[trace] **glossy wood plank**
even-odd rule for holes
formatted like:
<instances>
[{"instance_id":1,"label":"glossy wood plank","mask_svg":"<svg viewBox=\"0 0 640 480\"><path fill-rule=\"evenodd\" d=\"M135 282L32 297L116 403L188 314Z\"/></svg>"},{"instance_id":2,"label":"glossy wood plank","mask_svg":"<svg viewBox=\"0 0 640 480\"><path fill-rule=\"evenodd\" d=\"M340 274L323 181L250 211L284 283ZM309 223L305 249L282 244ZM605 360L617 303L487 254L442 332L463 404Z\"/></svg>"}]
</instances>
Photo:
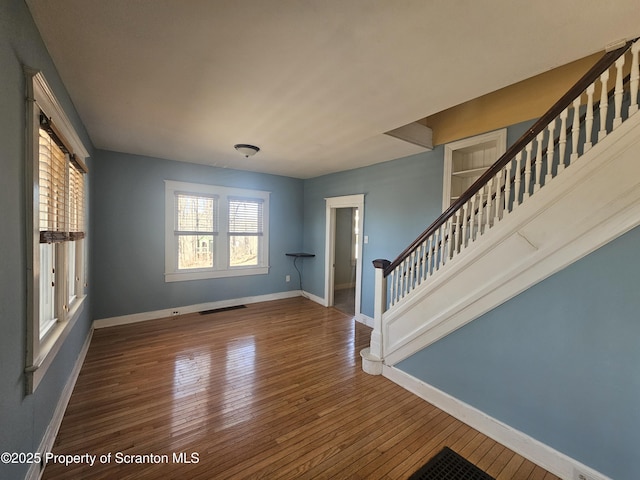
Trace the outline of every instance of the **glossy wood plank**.
<instances>
[{"instance_id":1,"label":"glossy wood plank","mask_svg":"<svg viewBox=\"0 0 640 480\"><path fill-rule=\"evenodd\" d=\"M554 479L549 473L379 375L370 377L361 370L359 351L369 344L370 329L337 310L324 308L302 297L253 305L243 309L203 315L197 314L96 330L54 446L54 453L65 454L168 454L169 463L118 464L113 460L104 464L47 465L44 480L76 478L91 479L107 478L130 479L187 478L196 480L264 478L273 479L405 479L446 445L500 479ZM198 453L199 463L173 463L172 453Z\"/></svg>"}]
</instances>

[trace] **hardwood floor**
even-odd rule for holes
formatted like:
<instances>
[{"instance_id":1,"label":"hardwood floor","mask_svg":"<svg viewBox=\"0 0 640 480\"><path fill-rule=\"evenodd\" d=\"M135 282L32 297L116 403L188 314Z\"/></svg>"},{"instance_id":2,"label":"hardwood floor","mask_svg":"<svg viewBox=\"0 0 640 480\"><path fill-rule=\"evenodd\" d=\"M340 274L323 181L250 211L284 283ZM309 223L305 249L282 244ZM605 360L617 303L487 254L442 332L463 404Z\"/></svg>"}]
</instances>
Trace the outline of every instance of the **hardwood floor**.
<instances>
[{"instance_id":1,"label":"hardwood floor","mask_svg":"<svg viewBox=\"0 0 640 480\"><path fill-rule=\"evenodd\" d=\"M359 351L368 345L370 330L334 308L327 309L301 297L252 305L246 308L204 315L198 314L96 330L54 446L54 454L89 454L97 456L93 467L84 462L67 465L48 463L43 479L97 478L140 479L239 479L256 478L279 479L405 479L444 446L450 447L498 479L556 479L553 475L380 376L369 376L361 370ZM182 454L193 463L177 462L173 456Z\"/></svg>"}]
</instances>

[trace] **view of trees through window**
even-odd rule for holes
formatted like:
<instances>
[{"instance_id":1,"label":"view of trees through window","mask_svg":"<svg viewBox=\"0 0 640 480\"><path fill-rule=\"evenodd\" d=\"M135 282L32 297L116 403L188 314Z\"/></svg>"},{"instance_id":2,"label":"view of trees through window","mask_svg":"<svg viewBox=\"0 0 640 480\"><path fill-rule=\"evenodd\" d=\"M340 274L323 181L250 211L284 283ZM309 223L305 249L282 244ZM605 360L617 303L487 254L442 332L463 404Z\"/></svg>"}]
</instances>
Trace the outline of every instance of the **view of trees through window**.
<instances>
[{"instance_id":1,"label":"view of trees through window","mask_svg":"<svg viewBox=\"0 0 640 480\"><path fill-rule=\"evenodd\" d=\"M215 226L215 214L216 198L186 194L176 194L176 220L177 224L176 233L178 237L178 269L210 268L214 267L214 236L217 232Z\"/></svg>"},{"instance_id":2,"label":"view of trees through window","mask_svg":"<svg viewBox=\"0 0 640 480\"><path fill-rule=\"evenodd\" d=\"M241 198L229 198L229 264L231 267L238 266L253 266L258 265L259 238L262 234L263 228L263 204L262 200Z\"/></svg>"},{"instance_id":3,"label":"view of trees through window","mask_svg":"<svg viewBox=\"0 0 640 480\"><path fill-rule=\"evenodd\" d=\"M218 233L218 207L228 207L228 267L255 266L259 265L260 240L263 233L263 201L259 199L231 198L220 204L217 196L204 196L188 193L176 193L176 227L175 232L178 242L178 266L179 270L214 268L217 254L216 247Z\"/></svg>"},{"instance_id":4,"label":"view of trees through window","mask_svg":"<svg viewBox=\"0 0 640 480\"><path fill-rule=\"evenodd\" d=\"M253 266L258 265L258 236L230 236L230 266Z\"/></svg>"}]
</instances>

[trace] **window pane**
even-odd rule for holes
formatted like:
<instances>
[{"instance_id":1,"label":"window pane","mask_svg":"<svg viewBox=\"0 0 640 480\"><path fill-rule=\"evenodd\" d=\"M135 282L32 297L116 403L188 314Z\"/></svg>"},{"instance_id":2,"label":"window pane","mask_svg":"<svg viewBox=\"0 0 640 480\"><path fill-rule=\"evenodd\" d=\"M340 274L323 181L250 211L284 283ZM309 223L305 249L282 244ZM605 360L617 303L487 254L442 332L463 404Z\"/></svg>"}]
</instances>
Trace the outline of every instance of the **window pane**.
<instances>
[{"instance_id":1,"label":"window pane","mask_svg":"<svg viewBox=\"0 0 640 480\"><path fill-rule=\"evenodd\" d=\"M64 152L58 147L45 130L39 129L39 193L40 231L63 232L67 230L68 214L66 210L67 193L67 161Z\"/></svg>"},{"instance_id":2,"label":"window pane","mask_svg":"<svg viewBox=\"0 0 640 480\"><path fill-rule=\"evenodd\" d=\"M230 257L229 259L231 267L242 266L254 266L258 265L258 255L259 241L260 237L256 236L230 236L230 243L229 249Z\"/></svg>"},{"instance_id":3,"label":"window pane","mask_svg":"<svg viewBox=\"0 0 640 480\"><path fill-rule=\"evenodd\" d=\"M178 235L178 269L186 269L213 268L214 235Z\"/></svg>"},{"instance_id":4,"label":"window pane","mask_svg":"<svg viewBox=\"0 0 640 480\"><path fill-rule=\"evenodd\" d=\"M191 195L187 194L176 194L176 230L186 232L216 232L214 215L215 213L215 198L211 197Z\"/></svg>"},{"instance_id":5,"label":"window pane","mask_svg":"<svg viewBox=\"0 0 640 480\"><path fill-rule=\"evenodd\" d=\"M40 246L40 279L39 294L40 298L39 313L39 326L40 338L41 340L56 322L55 313L55 294L54 279L55 251L55 245L43 243Z\"/></svg>"},{"instance_id":6,"label":"window pane","mask_svg":"<svg viewBox=\"0 0 640 480\"><path fill-rule=\"evenodd\" d=\"M263 201L259 199L231 199L229 201L229 233L250 233L261 234L263 231Z\"/></svg>"}]
</instances>

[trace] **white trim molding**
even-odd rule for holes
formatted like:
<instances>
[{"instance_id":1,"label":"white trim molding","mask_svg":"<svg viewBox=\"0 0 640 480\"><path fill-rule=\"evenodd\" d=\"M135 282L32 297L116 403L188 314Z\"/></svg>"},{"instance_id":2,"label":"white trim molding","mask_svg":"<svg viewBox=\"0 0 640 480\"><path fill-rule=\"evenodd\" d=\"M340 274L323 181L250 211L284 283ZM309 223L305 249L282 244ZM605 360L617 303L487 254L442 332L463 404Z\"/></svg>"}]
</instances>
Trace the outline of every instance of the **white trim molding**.
<instances>
[{"instance_id":1,"label":"white trim molding","mask_svg":"<svg viewBox=\"0 0 640 480\"><path fill-rule=\"evenodd\" d=\"M264 275L269 273L269 206L271 192L259 190L246 189L224 186L165 180L165 282L172 282L255 275ZM209 251L213 252L212 266L204 268L190 268L180 269L178 263L178 233L184 234L187 232L177 232L176 207L176 197L180 194L215 198L212 214L214 219L212 223L214 231L201 234L215 239L215 246ZM235 197L239 197L252 201L260 201L262 206L262 230L256 235L258 239L257 265L248 266L231 266L229 240L232 235L229 224L231 200ZM195 235L193 231L186 235Z\"/></svg>"},{"instance_id":2,"label":"white trim molding","mask_svg":"<svg viewBox=\"0 0 640 480\"><path fill-rule=\"evenodd\" d=\"M360 314L363 257L364 219L364 210L365 194L354 194L344 196L324 198L326 202L325 247L325 306L333 306L333 299L335 250L336 208L356 208L359 210L358 222L358 230L360 233L358 244L359 255L356 263L355 316Z\"/></svg>"},{"instance_id":3,"label":"white trim molding","mask_svg":"<svg viewBox=\"0 0 640 480\"><path fill-rule=\"evenodd\" d=\"M564 479L580 478L576 475L577 471L585 478L596 480L611 480L610 478L559 451L492 417L472 406L396 368L384 365L382 371L383 376L447 413L552 473Z\"/></svg>"},{"instance_id":4,"label":"white trim molding","mask_svg":"<svg viewBox=\"0 0 640 480\"><path fill-rule=\"evenodd\" d=\"M40 210L38 201L39 189L39 144L40 112L52 119L60 133L78 157L79 161L84 162L89 155L62 106L58 101L41 71L24 66L26 92L25 179L26 242L27 254L26 260L27 284L27 310L25 374L27 394L33 394L83 311L86 298L83 287L78 287L77 295L72 304L66 307L67 300L61 297L67 292L65 282L56 287L56 294L60 308L56 307L57 322L42 339L40 333L40 277L41 273L40 234L39 218ZM67 278L67 268L66 253L59 254L60 262L56 267L58 278ZM77 285L85 285L84 270L86 259L81 254L79 263Z\"/></svg>"},{"instance_id":5,"label":"white trim molding","mask_svg":"<svg viewBox=\"0 0 640 480\"><path fill-rule=\"evenodd\" d=\"M356 316L356 321L357 321L371 328L374 328L374 319L371 317L362 313L360 313L360 314Z\"/></svg>"},{"instance_id":6,"label":"white trim molding","mask_svg":"<svg viewBox=\"0 0 640 480\"><path fill-rule=\"evenodd\" d=\"M92 327L86 338L82 348L79 353L73 368L59 398L52 418L38 447L37 452L43 457L47 452L51 452L69 402L80 372L83 365L92 339L94 328ZM32 463L25 478L27 480L39 480L44 472L44 463Z\"/></svg>"},{"instance_id":7,"label":"white trim molding","mask_svg":"<svg viewBox=\"0 0 640 480\"><path fill-rule=\"evenodd\" d=\"M249 304L296 297L301 295L300 289L284 292L217 301L158 310L100 319L94 321L94 328L99 329L113 326L131 324L146 321L199 312L202 311L231 307L245 304Z\"/></svg>"}]
</instances>

